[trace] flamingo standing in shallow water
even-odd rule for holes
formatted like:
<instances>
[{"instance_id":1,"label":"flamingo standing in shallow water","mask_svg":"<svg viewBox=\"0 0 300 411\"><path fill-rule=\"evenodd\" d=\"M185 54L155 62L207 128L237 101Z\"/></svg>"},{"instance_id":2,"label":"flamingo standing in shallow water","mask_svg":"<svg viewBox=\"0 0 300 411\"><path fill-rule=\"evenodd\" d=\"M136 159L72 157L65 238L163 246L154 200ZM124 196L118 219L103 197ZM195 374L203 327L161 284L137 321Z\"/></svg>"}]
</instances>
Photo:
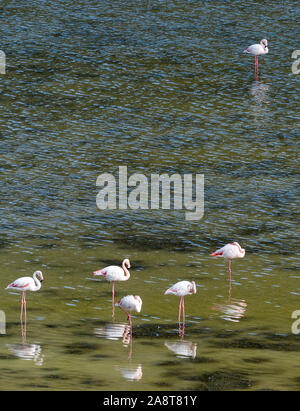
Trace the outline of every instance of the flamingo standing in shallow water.
<instances>
[{"instance_id":1,"label":"flamingo standing in shallow water","mask_svg":"<svg viewBox=\"0 0 300 411\"><path fill-rule=\"evenodd\" d=\"M33 277L22 277L17 279L6 287L6 289L12 289L20 291L22 291L21 307L20 320L22 324L22 317L23 311L24 309L25 321L26 324L26 291L38 291L41 287L41 283L44 279L41 271L35 271L33 275Z\"/></svg>"},{"instance_id":2,"label":"flamingo standing in shallow water","mask_svg":"<svg viewBox=\"0 0 300 411\"><path fill-rule=\"evenodd\" d=\"M262 39L259 44L255 44L250 46L244 50L245 53L254 55L255 57L255 74L258 75L258 56L260 55L267 54L268 52L268 42L266 39Z\"/></svg>"},{"instance_id":3,"label":"flamingo standing in shallow water","mask_svg":"<svg viewBox=\"0 0 300 411\"><path fill-rule=\"evenodd\" d=\"M113 315L114 313L114 297L115 293L114 286L115 281L125 281L129 279L130 277L130 272L127 270L131 267L129 259L124 259L122 263L122 269L121 267L112 265L98 270L93 272L93 275L97 276L101 276L105 277L107 281L112 282L112 299Z\"/></svg>"},{"instance_id":4,"label":"flamingo standing in shallow water","mask_svg":"<svg viewBox=\"0 0 300 411\"><path fill-rule=\"evenodd\" d=\"M237 242L233 242L235 243L228 244L217 250L214 253L210 254L213 257L221 257L225 258L229 260L229 278L231 284L231 260L235 258L243 258L245 255L245 249L241 248L241 247Z\"/></svg>"},{"instance_id":5,"label":"flamingo standing in shallow water","mask_svg":"<svg viewBox=\"0 0 300 411\"><path fill-rule=\"evenodd\" d=\"M115 305L118 306L127 314L130 325L131 328L132 326L131 313L133 311L139 312L141 311L142 303L142 299L138 296L128 295L124 297L121 300L117 301Z\"/></svg>"},{"instance_id":6,"label":"flamingo standing in shallow water","mask_svg":"<svg viewBox=\"0 0 300 411\"><path fill-rule=\"evenodd\" d=\"M184 296L191 294L195 294L196 292L196 285L194 281L191 282L187 281L180 281L175 284L167 290L165 291L164 295L171 294L178 296L180 296L179 308L178 321L180 327L181 310L182 310L183 316L183 324L185 321L185 317L184 300Z\"/></svg>"}]
</instances>

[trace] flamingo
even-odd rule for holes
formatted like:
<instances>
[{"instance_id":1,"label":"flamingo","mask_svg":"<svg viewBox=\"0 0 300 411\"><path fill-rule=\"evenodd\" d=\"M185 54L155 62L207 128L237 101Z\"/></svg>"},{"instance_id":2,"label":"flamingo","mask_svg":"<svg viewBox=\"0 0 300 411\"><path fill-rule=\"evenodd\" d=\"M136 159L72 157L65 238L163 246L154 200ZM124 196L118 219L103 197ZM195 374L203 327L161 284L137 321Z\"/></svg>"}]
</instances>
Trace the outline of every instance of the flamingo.
<instances>
[{"instance_id":1,"label":"flamingo","mask_svg":"<svg viewBox=\"0 0 300 411\"><path fill-rule=\"evenodd\" d=\"M245 53L254 55L255 57L255 74L258 74L258 56L260 55L267 54L268 52L268 42L266 39L262 39L259 44L255 44L248 47L244 50Z\"/></svg>"},{"instance_id":2,"label":"flamingo","mask_svg":"<svg viewBox=\"0 0 300 411\"><path fill-rule=\"evenodd\" d=\"M25 324L26 322L26 291L38 291L41 287L43 279L44 281L43 275L41 271L35 271L33 275L33 277L22 277L17 279L6 287L6 289L14 289L20 291L22 291L21 308L20 319L22 324L22 317L23 311L24 309L25 319Z\"/></svg>"},{"instance_id":3,"label":"flamingo","mask_svg":"<svg viewBox=\"0 0 300 411\"><path fill-rule=\"evenodd\" d=\"M141 311L142 303L142 299L138 296L128 295L124 297L121 300L117 301L115 305L118 306L127 314L130 325L131 329L132 328L131 311L135 311L139 313Z\"/></svg>"},{"instance_id":4,"label":"flamingo","mask_svg":"<svg viewBox=\"0 0 300 411\"><path fill-rule=\"evenodd\" d=\"M230 244L227 244L221 248L215 251L214 253L210 254L213 257L222 257L229 260L229 274L230 284L231 282L231 260L235 258L243 258L245 255L245 249L241 248L241 247L238 242L234 242Z\"/></svg>"},{"instance_id":5,"label":"flamingo","mask_svg":"<svg viewBox=\"0 0 300 411\"><path fill-rule=\"evenodd\" d=\"M115 292L114 287L115 281L125 281L129 279L130 277L130 273L127 269L131 267L129 259L124 259L122 263L122 269L121 267L112 265L98 270L93 272L93 275L97 276L101 276L105 277L107 281L112 282L112 302L113 312L114 310L114 300Z\"/></svg>"},{"instance_id":6,"label":"flamingo","mask_svg":"<svg viewBox=\"0 0 300 411\"><path fill-rule=\"evenodd\" d=\"M183 324L185 321L185 317L184 300L184 296L191 294L195 294L196 292L196 285L194 281L191 282L187 281L180 281L175 284L165 291L164 295L171 294L178 296L180 296L179 308L178 321L180 325L181 309L183 313Z\"/></svg>"}]
</instances>

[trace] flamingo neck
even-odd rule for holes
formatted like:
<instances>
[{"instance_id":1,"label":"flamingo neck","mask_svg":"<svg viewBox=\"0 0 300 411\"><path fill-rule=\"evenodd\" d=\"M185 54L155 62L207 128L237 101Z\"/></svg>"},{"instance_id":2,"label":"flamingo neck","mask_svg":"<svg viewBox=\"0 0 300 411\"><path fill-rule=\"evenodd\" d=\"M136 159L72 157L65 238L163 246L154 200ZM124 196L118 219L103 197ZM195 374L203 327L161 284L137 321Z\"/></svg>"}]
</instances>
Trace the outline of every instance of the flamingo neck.
<instances>
[{"instance_id":1,"label":"flamingo neck","mask_svg":"<svg viewBox=\"0 0 300 411\"><path fill-rule=\"evenodd\" d=\"M125 277L129 279L130 277L130 273L127 268L127 266L130 266L129 260L128 259L124 259L126 260L123 260L122 264L122 268L125 274Z\"/></svg>"},{"instance_id":2,"label":"flamingo neck","mask_svg":"<svg viewBox=\"0 0 300 411\"><path fill-rule=\"evenodd\" d=\"M37 278L37 274L35 273L34 272L33 277L35 284L35 290L39 290L41 287L41 283L39 279Z\"/></svg>"}]
</instances>

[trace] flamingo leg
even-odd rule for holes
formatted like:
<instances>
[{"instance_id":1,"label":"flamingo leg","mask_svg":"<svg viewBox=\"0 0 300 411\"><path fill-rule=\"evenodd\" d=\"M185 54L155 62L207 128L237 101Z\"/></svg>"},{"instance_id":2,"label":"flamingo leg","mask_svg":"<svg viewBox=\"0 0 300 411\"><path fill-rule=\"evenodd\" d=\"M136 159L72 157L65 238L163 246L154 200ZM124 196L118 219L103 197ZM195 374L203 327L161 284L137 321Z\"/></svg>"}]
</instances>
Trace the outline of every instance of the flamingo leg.
<instances>
[{"instance_id":1,"label":"flamingo leg","mask_svg":"<svg viewBox=\"0 0 300 411\"><path fill-rule=\"evenodd\" d=\"M255 56L255 74L258 75L258 56Z\"/></svg>"},{"instance_id":2,"label":"flamingo leg","mask_svg":"<svg viewBox=\"0 0 300 411\"><path fill-rule=\"evenodd\" d=\"M114 280L112 283L112 317L114 317L114 298L115 294L114 285Z\"/></svg>"},{"instance_id":3,"label":"flamingo leg","mask_svg":"<svg viewBox=\"0 0 300 411\"><path fill-rule=\"evenodd\" d=\"M129 313L126 311L120 306L120 309L125 312L128 318L130 325L131 328L132 326L132 321L130 313Z\"/></svg>"},{"instance_id":4,"label":"flamingo leg","mask_svg":"<svg viewBox=\"0 0 300 411\"><path fill-rule=\"evenodd\" d=\"M229 281L231 285L231 259L229 259Z\"/></svg>"},{"instance_id":5,"label":"flamingo leg","mask_svg":"<svg viewBox=\"0 0 300 411\"><path fill-rule=\"evenodd\" d=\"M22 342L24 345L26 342L26 326L23 326L23 324L21 324L21 328Z\"/></svg>"},{"instance_id":6,"label":"flamingo leg","mask_svg":"<svg viewBox=\"0 0 300 411\"><path fill-rule=\"evenodd\" d=\"M185 318L184 299L184 296L181 296L179 306L179 315L178 319L179 325L179 335L183 340L184 336L184 332ZM182 322L181 324L180 319L181 309L182 311Z\"/></svg>"},{"instance_id":7,"label":"flamingo leg","mask_svg":"<svg viewBox=\"0 0 300 411\"><path fill-rule=\"evenodd\" d=\"M182 323L182 328L180 328L179 333L179 338L180 336L183 341L184 337L184 331L185 325L186 324Z\"/></svg>"},{"instance_id":8,"label":"flamingo leg","mask_svg":"<svg viewBox=\"0 0 300 411\"><path fill-rule=\"evenodd\" d=\"M180 299L179 306L178 321L180 327L181 312L182 302L182 297Z\"/></svg>"},{"instance_id":9,"label":"flamingo leg","mask_svg":"<svg viewBox=\"0 0 300 411\"><path fill-rule=\"evenodd\" d=\"M112 298L114 304L114 294L115 296L114 283L115 283L113 280L112 285Z\"/></svg>"},{"instance_id":10,"label":"flamingo leg","mask_svg":"<svg viewBox=\"0 0 300 411\"><path fill-rule=\"evenodd\" d=\"M21 305L20 320L20 321L22 325L22 317L23 311L24 297L24 291L22 294L21 301Z\"/></svg>"},{"instance_id":11,"label":"flamingo leg","mask_svg":"<svg viewBox=\"0 0 300 411\"><path fill-rule=\"evenodd\" d=\"M27 315L26 302L26 292L24 292L24 307L25 321L25 328L26 326Z\"/></svg>"},{"instance_id":12,"label":"flamingo leg","mask_svg":"<svg viewBox=\"0 0 300 411\"><path fill-rule=\"evenodd\" d=\"M228 296L228 304L232 303L231 302L231 283L229 283Z\"/></svg>"},{"instance_id":13,"label":"flamingo leg","mask_svg":"<svg viewBox=\"0 0 300 411\"><path fill-rule=\"evenodd\" d=\"M22 295L23 301L23 307L25 319L24 324L24 326L21 322L22 334L23 341L25 344L26 340L26 326L27 316L26 299L26 292L24 292L24 298Z\"/></svg>"},{"instance_id":14,"label":"flamingo leg","mask_svg":"<svg viewBox=\"0 0 300 411\"><path fill-rule=\"evenodd\" d=\"M21 311L20 316L21 328L21 332L23 339L26 338L26 295L25 291L22 292L21 303ZM25 320L24 327L23 324L23 312L24 310Z\"/></svg>"}]
</instances>

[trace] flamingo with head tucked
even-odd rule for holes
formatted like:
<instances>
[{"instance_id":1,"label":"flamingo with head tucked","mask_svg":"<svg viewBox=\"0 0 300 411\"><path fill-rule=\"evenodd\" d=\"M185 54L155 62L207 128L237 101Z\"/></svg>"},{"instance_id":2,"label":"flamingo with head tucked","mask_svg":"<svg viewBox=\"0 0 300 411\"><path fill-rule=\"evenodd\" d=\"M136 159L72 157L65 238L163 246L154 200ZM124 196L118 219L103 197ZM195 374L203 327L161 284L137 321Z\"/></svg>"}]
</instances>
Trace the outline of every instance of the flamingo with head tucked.
<instances>
[{"instance_id":1,"label":"flamingo with head tucked","mask_svg":"<svg viewBox=\"0 0 300 411\"><path fill-rule=\"evenodd\" d=\"M191 294L195 294L196 292L196 285L194 281L191 282L187 281L180 281L175 284L165 291L164 295L171 294L175 295L180 297L179 307L178 320L180 326L181 310L183 314L183 324L185 321L185 317L184 300L184 296Z\"/></svg>"},{"instance_id":2,"label":"flamingo with head tucked","mask_svg":"<svg viewBox=\"0 0 300 411\"><path fill-rule=\"evenodd\" d=\"M138 296L128 295L124 297L121 300L117 301L115 305L117 306L124 311L127 315L130 325L130 327L132 327L132 323L131 314L132 311L140 312L142 307L142 299Z\"/></svg>"},{"instance_id":3,"label":"flamingo with head tucked","mask_svg":"<svg viewBox=\"0 0 300 411\"><path fill-rule=\"evenodd\" d=\"M112 282L112 301L113 313L114 311L114 307L115 285L115 281L125 281L129 279L130 277L130 272L127 270L131 267L129 259L124 259L122 263L122 269L121 267L112 265L98 270L93 272L93 275L97 276L101 276L105 278L107 281Z\"/></svg>"},{"instance_id":4,"label":"flamingo with head tucked","mask_svg":"<svg viewBox=\"0 0 300 411\"><path fill-rule=\"evenodd\" d=\"M232 242L234 243L228 244L217 250L214 253L210 254L213 257L222 257L229 260L229 279L231 283L231 260L235 258L243 258L245 255L245 249L244 249L236 242Z\"/></svg>"},{"instance_id":5,"label":"flamingo with head tucked","mask_svg":"<svg viewBox=\"0 0 300 411\"><path fill-rule=\"evenodd\" d=\"M258 72L258 57L259 55L263 55L268 53L268 42L266 39L262 39L259 44L254 44L248 47L244 50L244 53L250 54L255 56L255 73L257 76Z\"/></svg>"},{"instance_id":6,"label":"flamingo with head tucked","mask_svg":"<svg viewBox=\"0 0 300 411\"><path fill-rule=\"evenodd\" d=\"M33 275L33 277L22 277L17 279L6 287L6 289L13 289L18 291L22 291L21 308L20 319L22 324L22 317L23 311L24 309L25 321L26 324L26 291L37 291L41 288L41 284L44 279L41 271L35 271Z\"/></svg>"}]
</instances>

